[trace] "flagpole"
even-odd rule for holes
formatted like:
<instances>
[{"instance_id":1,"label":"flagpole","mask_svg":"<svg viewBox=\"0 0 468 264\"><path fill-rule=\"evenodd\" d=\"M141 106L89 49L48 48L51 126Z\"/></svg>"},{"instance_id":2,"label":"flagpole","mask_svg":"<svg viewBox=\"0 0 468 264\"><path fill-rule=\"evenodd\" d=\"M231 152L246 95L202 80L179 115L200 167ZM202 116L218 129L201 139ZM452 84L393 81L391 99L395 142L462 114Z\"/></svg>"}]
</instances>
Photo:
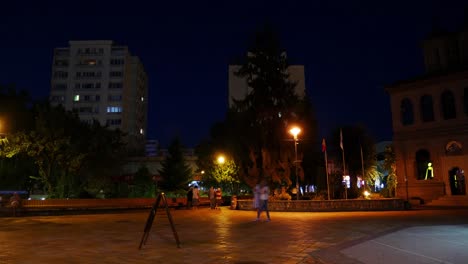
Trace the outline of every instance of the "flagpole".
<instances>
[{"instance_id":1,"label":"flagpole","mask_svg":"<svg viewBox=\"0 0 468 264\"><path fill-rule=\"evenodd\" d=\"M322 152L324 152L325 160L325 165L327 181L327 190L328 200L330 200L330 196L329 181L328 166L327 157L326 142L324 137L322 140Z\"/></svg>"},{"instance_id":2,"label":"flagpole","mask_svg":"<svg viewBox=\"0 0 468 264\"><path fill-rule=\"evenodd\" d=\"M342 150L343 167L343 179L344 181L344 177L346 173L345 164L345 158L344 153L343 140L342 129L340 129L340 146ZM345 199L347 199L347 184L345 181L345 187L344 185L345 191Z\"/></svg>"},{"instance_id":3,"label":"flagpole","mask_svg":"<svg viewBox=\"0 0 468 264\"><path fill-rule=\"evenodd\" d=\"M327 182L327 188L328 200L330 200L330 196L329 181L328 165L327 158L327 153L326 149L324 153L325 157L325 166L326 170Z\"/></svg>"},{"instance_id":4,"label":"flagpole","mask_svg":"<svg viewBox=\"0 0 468 264\"><path fill-rule=\"evenodd\" d=\"M361 159L362 173L362 180L366 179L365 178L364 162L363 158L363 154L362 145L360 144Z\"/></svg>"}]
</instances>

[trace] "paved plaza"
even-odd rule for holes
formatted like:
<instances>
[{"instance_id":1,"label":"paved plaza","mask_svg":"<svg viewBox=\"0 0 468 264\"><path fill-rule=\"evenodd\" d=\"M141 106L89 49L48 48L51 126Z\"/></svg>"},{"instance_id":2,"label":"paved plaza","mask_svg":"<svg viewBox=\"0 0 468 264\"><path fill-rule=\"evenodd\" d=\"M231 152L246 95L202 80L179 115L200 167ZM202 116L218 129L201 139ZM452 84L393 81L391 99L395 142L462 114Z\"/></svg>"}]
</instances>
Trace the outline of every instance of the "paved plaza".
<instances>
[{"instance_id":1,"label":"paved plaza","mask_svg":"<svg viewBox=\"0 0 468 264\"><path fill-rule=\"evenodd\" d=\"M170 210L181 245L178 249L165 210L158 210L146 243L140 251L138 247L142 237L149 210L135 212L80 215L9 217L0 218L0 264L19 263L23 264L88 263L221 263L247 264L276 263L399 263L468 263L468 209L429 209L383 212L271 212L272 222L255 222L255 212L232 210L226 207L219 210L204 208L196 210Z\"/></svg>"}]
</instances>

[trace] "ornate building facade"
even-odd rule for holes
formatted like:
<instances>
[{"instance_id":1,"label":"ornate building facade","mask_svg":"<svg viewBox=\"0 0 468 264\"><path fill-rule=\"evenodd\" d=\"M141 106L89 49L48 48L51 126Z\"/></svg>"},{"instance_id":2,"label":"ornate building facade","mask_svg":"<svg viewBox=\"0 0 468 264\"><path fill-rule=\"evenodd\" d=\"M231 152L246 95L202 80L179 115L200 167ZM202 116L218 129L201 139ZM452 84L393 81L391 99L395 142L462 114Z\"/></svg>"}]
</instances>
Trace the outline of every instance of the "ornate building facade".
<instances>
[{"instance_id":1,"label":"ornate building facade","mask_svg":"<svg viewBox=\"0 0 468 264\"><path fill-rule=\"evenodd\" d=\"M407 80L400 81L392 85L387 86L386 89L390 96L393 128L394 136L393 140L396 157L396 170L398 183L397 196L404 199L409 200L417 198L424 203L451 205L468 205L467 184L465 173L468 167L468 22L465 26L456 32L434 31L422 44L424 54L426 73L422 76Z\"/></svg>"}]
</instances>

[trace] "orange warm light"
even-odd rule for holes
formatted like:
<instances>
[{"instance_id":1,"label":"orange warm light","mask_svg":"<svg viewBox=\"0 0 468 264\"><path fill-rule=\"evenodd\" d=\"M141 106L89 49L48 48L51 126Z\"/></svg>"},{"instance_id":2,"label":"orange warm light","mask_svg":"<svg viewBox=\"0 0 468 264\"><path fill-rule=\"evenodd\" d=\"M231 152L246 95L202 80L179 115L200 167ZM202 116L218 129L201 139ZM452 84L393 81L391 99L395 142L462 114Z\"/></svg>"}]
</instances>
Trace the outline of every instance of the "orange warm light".
<instances>
[{"instance_id":1,"label":"orange warm light","mask_svg":"<svg viewBox=\"0 0 468 264\"><path fill-rule=\"evenodd\" d=\"M224 164L225 162L225 157L221 155L219 157L218 155L217 162L220 164Z\"/></svg>"},{"instance_id":2,"label":"orange warm light","mask_svg":"<svg viewBox=\"0 0 468 264\"><path fill-rule=\"evenodd\" d=\"M292 134L293 135L295 139L297 139L297 135L300 134L301 130L299 127L293 127L289 130L290 134Z\"/></svg>"}]
</instances>

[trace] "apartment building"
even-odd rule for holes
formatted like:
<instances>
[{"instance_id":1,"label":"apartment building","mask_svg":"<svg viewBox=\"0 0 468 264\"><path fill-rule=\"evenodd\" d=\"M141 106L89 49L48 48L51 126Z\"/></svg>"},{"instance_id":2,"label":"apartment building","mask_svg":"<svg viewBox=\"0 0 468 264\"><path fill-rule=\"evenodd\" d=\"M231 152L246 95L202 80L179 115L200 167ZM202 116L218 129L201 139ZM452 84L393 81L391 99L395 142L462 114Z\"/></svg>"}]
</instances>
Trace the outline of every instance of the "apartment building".
<instances>
[{"instance_id":1,"label":"apartment building","mask_svg":"<svg viewBox=\"0 0 468 264\"><path fill-rule=\"evenodd\" d=\"M114 129L119 129L127 134L127 141L131 147L144 148L147 126L147 111L148 81L146 72L139 58L131 54L127 46L118 45L110 40L95 40L91 41L69 41L69 47L55 48L52 68L50 101L52 105L63 105L66 110L75 110L83 122L91 123L95 119L102 125Z\"/></svg>"}]
</instances>

